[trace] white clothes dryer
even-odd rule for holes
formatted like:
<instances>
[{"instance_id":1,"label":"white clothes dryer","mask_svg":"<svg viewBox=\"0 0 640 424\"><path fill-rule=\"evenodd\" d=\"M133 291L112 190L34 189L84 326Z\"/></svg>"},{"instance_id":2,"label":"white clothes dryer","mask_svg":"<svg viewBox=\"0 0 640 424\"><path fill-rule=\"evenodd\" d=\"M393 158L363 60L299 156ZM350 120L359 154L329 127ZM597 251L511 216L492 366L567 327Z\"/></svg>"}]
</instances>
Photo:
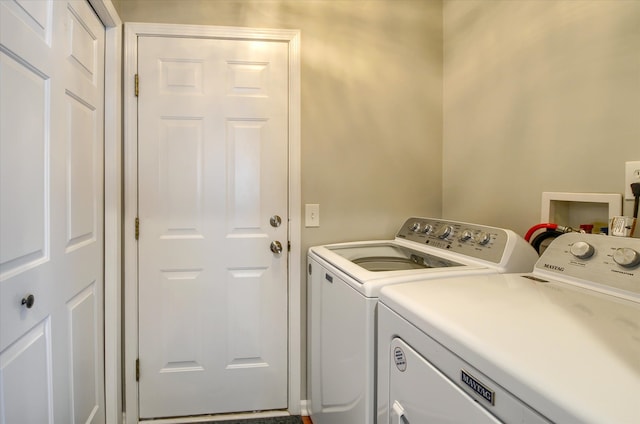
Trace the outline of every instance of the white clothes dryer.
<instances>
[{"instance_id":1,"label":"white clothes dryer","mask_svg":"<svg viewBox=\"0 0 640 424\"><path fill-rule=\"evenodd\" d=\"M640 239L569 233L554 240L538 260L532 273L520 274L462 276L442 281L406 283L383 288L379 296L377 423L552 423L595 423L638 424L640 416Z\"/></svg>"},{"instance_id":2,"label":"white clothes dryer","mask_svg":"<svg viewBox=\"0 0 640 424\"><path fill-rule=\"evenodd\" d=\"M532 247L512 231L493 227L438 219L412 217L405 221L393 240L343 243L309 248L308 257L308 408L314 424L372 424L375 420L375 396L376 306L380 289L385 286L420 279L440 279L463 275L491 274L505 272L530 272L538 256Z\"/></svg>"}]
</instances>

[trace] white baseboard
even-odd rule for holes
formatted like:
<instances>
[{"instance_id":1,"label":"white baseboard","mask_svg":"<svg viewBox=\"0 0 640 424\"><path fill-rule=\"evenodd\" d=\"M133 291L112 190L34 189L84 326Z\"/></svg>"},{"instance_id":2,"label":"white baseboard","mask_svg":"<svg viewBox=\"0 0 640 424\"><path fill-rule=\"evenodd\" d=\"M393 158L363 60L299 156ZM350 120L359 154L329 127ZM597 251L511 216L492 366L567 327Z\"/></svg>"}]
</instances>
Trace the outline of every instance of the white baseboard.
<instances>
[{"instance_id":1,"label":"white baseboard","mask_svg":"<svg viewBox=\"0 0 640 424\"><path fill-rule=\"evenodd\" d=\"M310 414L308 408L308 400L301 400L300 404L301 410L301 416L309 416Z\"/></svg>"},{"instance_id":2,"label":"white baseboard","mask_svg":"<svg viewBox=\"0 0 640 424\"><path fill-rule=\"evenodd\" d=\"M265 412L225 414L221 415L204 415L195 417L173 418L162 419L140 420L139 424L181 424L196 423L246 419L261 418L282 417L291 415L286 411L263 411Z\"/></svg>"}]
</instances>

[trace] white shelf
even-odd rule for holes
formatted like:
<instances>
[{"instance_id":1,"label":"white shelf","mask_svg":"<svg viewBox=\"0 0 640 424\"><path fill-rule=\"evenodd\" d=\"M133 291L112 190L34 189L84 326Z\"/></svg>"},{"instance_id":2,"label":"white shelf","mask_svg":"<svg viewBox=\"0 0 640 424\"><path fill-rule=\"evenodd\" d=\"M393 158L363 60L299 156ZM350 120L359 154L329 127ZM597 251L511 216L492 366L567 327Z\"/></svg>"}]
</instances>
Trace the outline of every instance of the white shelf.
<instances>
[{"instance_id":1,"label":"white shelf","mask_svg":"<svg viewBox=\"0 0 640 424\"><path fill-rule=\"evenodd\" d=\"M603 226L609 226L612 217L622 215L622 195L618 193L578 193L556 192L543 192L541 206L541 222L548 222L571 227L577 229L582 224L599 224ZM594 228L594 232L598 232L598 228Z\"/></svg>"}]
</instances>

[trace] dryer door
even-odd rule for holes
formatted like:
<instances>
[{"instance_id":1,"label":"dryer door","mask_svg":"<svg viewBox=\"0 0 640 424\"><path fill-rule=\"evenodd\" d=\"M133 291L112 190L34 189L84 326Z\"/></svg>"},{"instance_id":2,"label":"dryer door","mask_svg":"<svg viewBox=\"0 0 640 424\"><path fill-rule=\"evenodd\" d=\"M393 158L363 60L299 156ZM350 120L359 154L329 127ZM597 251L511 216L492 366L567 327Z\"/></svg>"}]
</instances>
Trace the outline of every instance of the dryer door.
<instances>
[{"instance_id":1,"label":"dryer door","mask_svg":"<svg viewBox=\"0 0 640 424\"><path fill-rule=\"evenodd\" d=\"M457 387L454 383L408 345L398 338L394 338L391 344L391 351L392 359L389 372L390 384L389 396L390 414L390 423L397 424L432 423L456 423L493 424L502 423L467 394Z\"/></svg>"}]
</instances>

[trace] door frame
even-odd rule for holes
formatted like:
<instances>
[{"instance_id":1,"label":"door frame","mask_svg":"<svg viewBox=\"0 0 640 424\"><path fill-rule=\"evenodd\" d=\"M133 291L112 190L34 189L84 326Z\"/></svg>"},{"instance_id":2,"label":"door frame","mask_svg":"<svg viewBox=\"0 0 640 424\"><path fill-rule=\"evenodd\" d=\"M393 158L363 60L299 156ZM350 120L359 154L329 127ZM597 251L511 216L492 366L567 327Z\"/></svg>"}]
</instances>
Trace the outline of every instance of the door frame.
<instances>
[{"instance_id":1,"label":"door frame","mask_svg":"<svg viewBox=\"0 0 640 424\"><path fill-rule=\"evenodd\" d=\"M138 423L138 387L135 364L138 357L138 259L134 225L138 207L137 152L137 98L135 94L135 76L137 72L137 41L139 36L162 36L235 39L246 40L279 41L288 43L289 94L288 99L289 111L288 132L289 136L288 155L288 186L289 240L291 244L288 261L288 413L298 416L301 412L301 269L300 261L301 243L300 114L300 30L168 24L140 23L125 23L124 28L124 152L124 189L123 254L124 280L123 286L124 304L124 384L126 408L126 424Z\"/></svg>"},{"instance_id":2,"label":"door frame","mask_svg":"<svg viewBox=\"0 0 640 424\"><path fill-rule=\"evenodd\" d=\"M121 308L122 297L121 286L121 264L122 168L121 164L122 148L122 22L111 0L88 0L105 29L104 94L104 217L103 227L104 233L104 330L105 414L107 423L121 423L123 419L122 353Z\"/></svg>"}]
</instances>

